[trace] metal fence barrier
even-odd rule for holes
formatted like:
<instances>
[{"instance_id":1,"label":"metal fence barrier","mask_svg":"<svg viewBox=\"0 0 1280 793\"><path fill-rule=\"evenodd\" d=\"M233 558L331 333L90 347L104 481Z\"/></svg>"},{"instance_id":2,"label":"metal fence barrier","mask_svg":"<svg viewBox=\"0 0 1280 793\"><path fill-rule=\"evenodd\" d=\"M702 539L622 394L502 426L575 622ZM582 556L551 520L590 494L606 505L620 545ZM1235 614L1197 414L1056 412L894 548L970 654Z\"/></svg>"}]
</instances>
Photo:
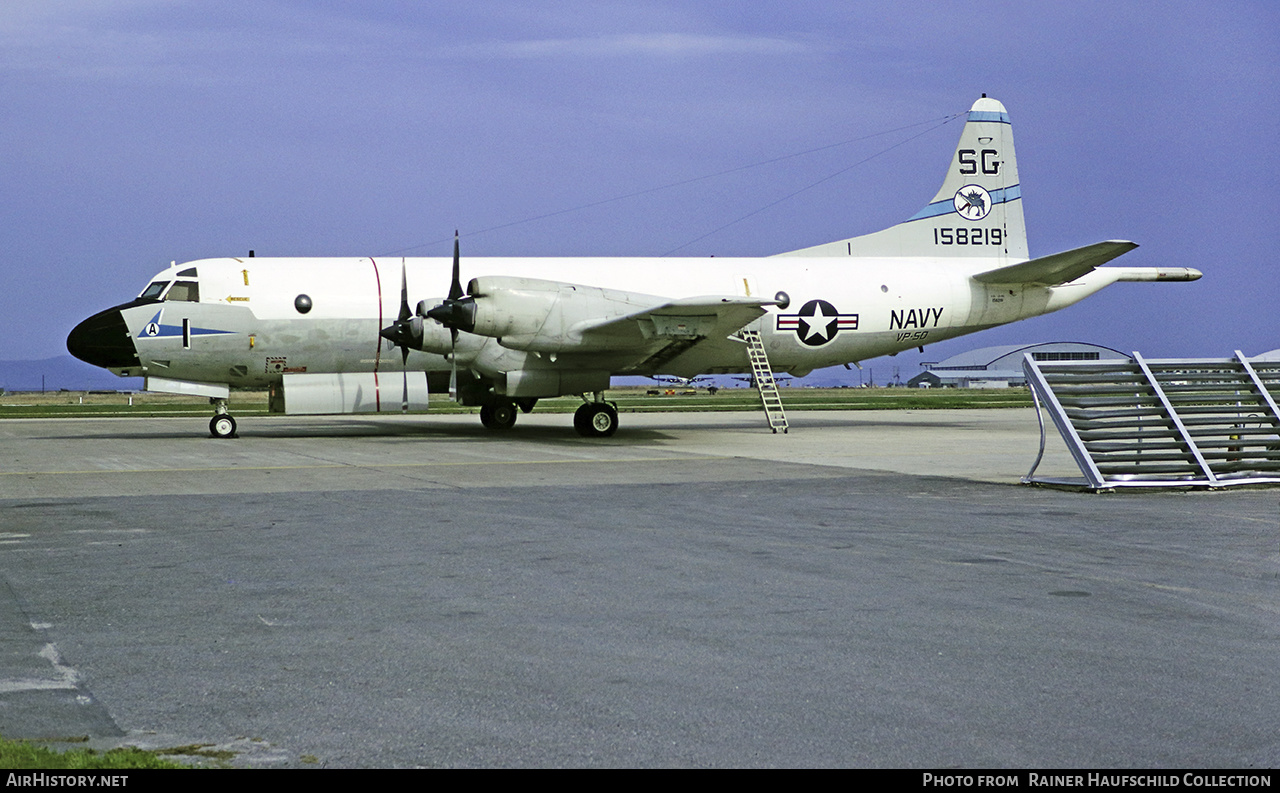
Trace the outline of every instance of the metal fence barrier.
<instances>
[{"instance_id":1,"label":"metal fence barrier","mask_svg":"<svg viewBox=\"0 0 1280 793\"><path fill-rule=\"evenodd\" d=\"M1048 411L1084 476L1084 486L1098 491L1124 487L1196 487L1219 488L1241 485L1280 484L1280 412L1272 395L1280 386L1280 361L1251 361L1238 350L1233 359L1185 359L1147 360L1135 351L1129 360L1077 362L1041 362L1026 354L1023 365L1037 408L1041 432L1040 453L1022 482L1027 483L1081 485L1080 481L1034 477L1045 449L1044 411Z\"/></svg>"}]
</instances>

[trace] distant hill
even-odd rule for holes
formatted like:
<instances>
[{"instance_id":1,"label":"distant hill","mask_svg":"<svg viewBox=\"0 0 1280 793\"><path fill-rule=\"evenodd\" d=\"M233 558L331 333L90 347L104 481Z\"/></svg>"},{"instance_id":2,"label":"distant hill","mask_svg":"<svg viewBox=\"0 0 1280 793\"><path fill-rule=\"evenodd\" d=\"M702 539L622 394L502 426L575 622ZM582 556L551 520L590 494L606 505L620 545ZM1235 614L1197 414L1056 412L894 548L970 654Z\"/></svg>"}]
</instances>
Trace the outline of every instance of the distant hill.
<instances>
[{"instance_id":1,"label":"distant hill","mask_svg":"<svg viewBox=\"0 0 1280 793\"><path fill-rule=\"evenodd\" d=\"M68 355L38 360L12 361L0 361L0 388L10 392L22 391L95 390L142 390L143 378L119 378L104 370L85 363Z\"/></svg>"}]
</instances>

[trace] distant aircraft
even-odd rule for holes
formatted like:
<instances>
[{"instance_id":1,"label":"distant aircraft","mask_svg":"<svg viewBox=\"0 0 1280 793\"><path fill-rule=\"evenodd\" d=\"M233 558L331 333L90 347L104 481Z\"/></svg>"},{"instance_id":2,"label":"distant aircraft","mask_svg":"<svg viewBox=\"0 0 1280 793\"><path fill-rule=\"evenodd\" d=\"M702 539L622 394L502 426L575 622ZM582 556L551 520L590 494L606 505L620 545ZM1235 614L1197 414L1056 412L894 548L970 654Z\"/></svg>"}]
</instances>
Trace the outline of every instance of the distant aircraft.
<instances>
[{"instance_id":1,"label":"distant aircraft","mask_svg":"<svg viewBox=\"0 0 1280 793\"><path fill-rule=\"evenodd\" d=\"M687 388L690 387L695 387L700 383L711 381L715 378L708 375L700 375L692 377L680 377L672 375L648 375L651 379L668 384Z\"/></svg>"},{"instance_id":2,"label":"distant aircraft","mask_svg":"<svg viewBox=\"0 0 1280 793\"><path fill-rule=\"evenodd\" d=\"M714 377L709 375L701 375L693 377L679 377L672 375L648 375L652 379L670 386L688 389L685 393L695 393L700 383L704 385L710 395L714 395L719 392L719 387L716 383ZM659 393L656 389L649 390L650 395Z\"/></svg>"},{"instance_id":3,"label":"distant aircraft","mask_svg":"<svg viewBox=\"0 0 1280 793\"><path fill-rule=\"evenodd\" d=\"M748 376L735 376L731 379L746 383L749 388L756 388L757 386L754 375ZM790 379L788 375L778 375L775 379L780 384L785 382Z\"/></svg>"},{"instance_id":4,"label":"distant aircraft","mask_svg":"<svg viewBox=\"0 0 1280 793\"><path fill-rule=\"evenodd\" d=\"M1192 281L1202 274L1193 268L1101 268L1106 262L1138 246L1128 241L1109 241L1029 260L1011 126L1004 105L984 96L973 105L940 191L931 202L905 222L879 232L764 258L483 258L465 262L473 277L464 292L456 237L452 265L448 258L220 258L176 264L156 275L137 298L81 321L66 340L74 356L123 376L144 376L147 390L208 396L214 405L211 434L230 438L237 428L225 405L231 387L268 387L271 411L307 414L426 409L428 390L449 389L462 404L478 406L484 426L504 430L542 398L582 394L574 428L585 437L611 436L619 426L616 408L604 398L613 375L694 377L705 374L753 373L748 347L766 351L772 369L802 376L815 369L873 358L1062 309L1117 281ZM410 295L426 297L411 310Z\"/></svg>"}]
</instances>

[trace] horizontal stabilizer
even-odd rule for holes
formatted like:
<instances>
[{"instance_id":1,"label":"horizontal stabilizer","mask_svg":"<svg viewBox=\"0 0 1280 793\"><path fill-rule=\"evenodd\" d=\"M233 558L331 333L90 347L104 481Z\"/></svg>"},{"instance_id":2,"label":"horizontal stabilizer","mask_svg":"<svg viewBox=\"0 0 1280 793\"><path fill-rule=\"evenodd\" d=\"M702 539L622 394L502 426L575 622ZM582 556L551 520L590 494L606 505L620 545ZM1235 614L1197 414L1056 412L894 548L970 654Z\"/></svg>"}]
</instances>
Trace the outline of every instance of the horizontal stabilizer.
<instances>
[{"instance_id":1,"label":"horizontal stabilizer","mask_svg":"<svg viewBox=\"0 0 1280 793\"><path fill-rule=\"evenodd\" d=\"M1134 242L1113 240L1102 242L1076 249L1047 256L977 274L973 278L980 283L1039 284L1054 286L1072 281L1138 246Z\"/></svg>"}]
</instances>

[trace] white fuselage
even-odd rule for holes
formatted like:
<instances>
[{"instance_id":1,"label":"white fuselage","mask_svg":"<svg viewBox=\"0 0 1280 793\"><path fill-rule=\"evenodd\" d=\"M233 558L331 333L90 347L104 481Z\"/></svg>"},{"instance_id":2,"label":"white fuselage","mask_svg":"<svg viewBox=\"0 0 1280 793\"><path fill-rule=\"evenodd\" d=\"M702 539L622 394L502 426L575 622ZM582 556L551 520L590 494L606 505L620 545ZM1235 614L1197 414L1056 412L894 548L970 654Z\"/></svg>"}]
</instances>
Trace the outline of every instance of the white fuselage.
<instances>
[{"instance_id":1,"label":"white fuselage","mask_svg":"<svg viewBox=\"0 0 1280 793\"><path fill-rule=\"evenodd\" d=\"M541 278L641 295L733 295L771 298L781 291L790 298L786 308L773 306L751 326L760 330L774 370L803 374L814 369L868 359L1052 311L1075 302L1116 280L1124 270L1104 268L1061 287L977 283L970 275L1008 262L996 259L770 257L764 258L493 258L463 260L464 274ZM410 303L440 301L449 286L451 261L444 258L223 258L180 263L156 275L152 282L198 282L199 301L171 299L124 309L125 321L136 346L140 367L115 367L116 373L241 386L272 385L286 372L368 372L401 370L401 354L378 333L398 316L402 267ZM648 369L614 364L612 374L671 374L681 376L750 371L744 345L727 339L699 347L696 356L680 358L678 370ZM457 347L458 360L484 374L518 368L530 353L504 349L498 339L462 334ZM448 370L448 331L427 319L428 342L407 360L409 370ZM810 301L824 301L816 321L798 316ZM295 303L305 295L311 307L303 314Z\"/></svg>"}]
</instances>

